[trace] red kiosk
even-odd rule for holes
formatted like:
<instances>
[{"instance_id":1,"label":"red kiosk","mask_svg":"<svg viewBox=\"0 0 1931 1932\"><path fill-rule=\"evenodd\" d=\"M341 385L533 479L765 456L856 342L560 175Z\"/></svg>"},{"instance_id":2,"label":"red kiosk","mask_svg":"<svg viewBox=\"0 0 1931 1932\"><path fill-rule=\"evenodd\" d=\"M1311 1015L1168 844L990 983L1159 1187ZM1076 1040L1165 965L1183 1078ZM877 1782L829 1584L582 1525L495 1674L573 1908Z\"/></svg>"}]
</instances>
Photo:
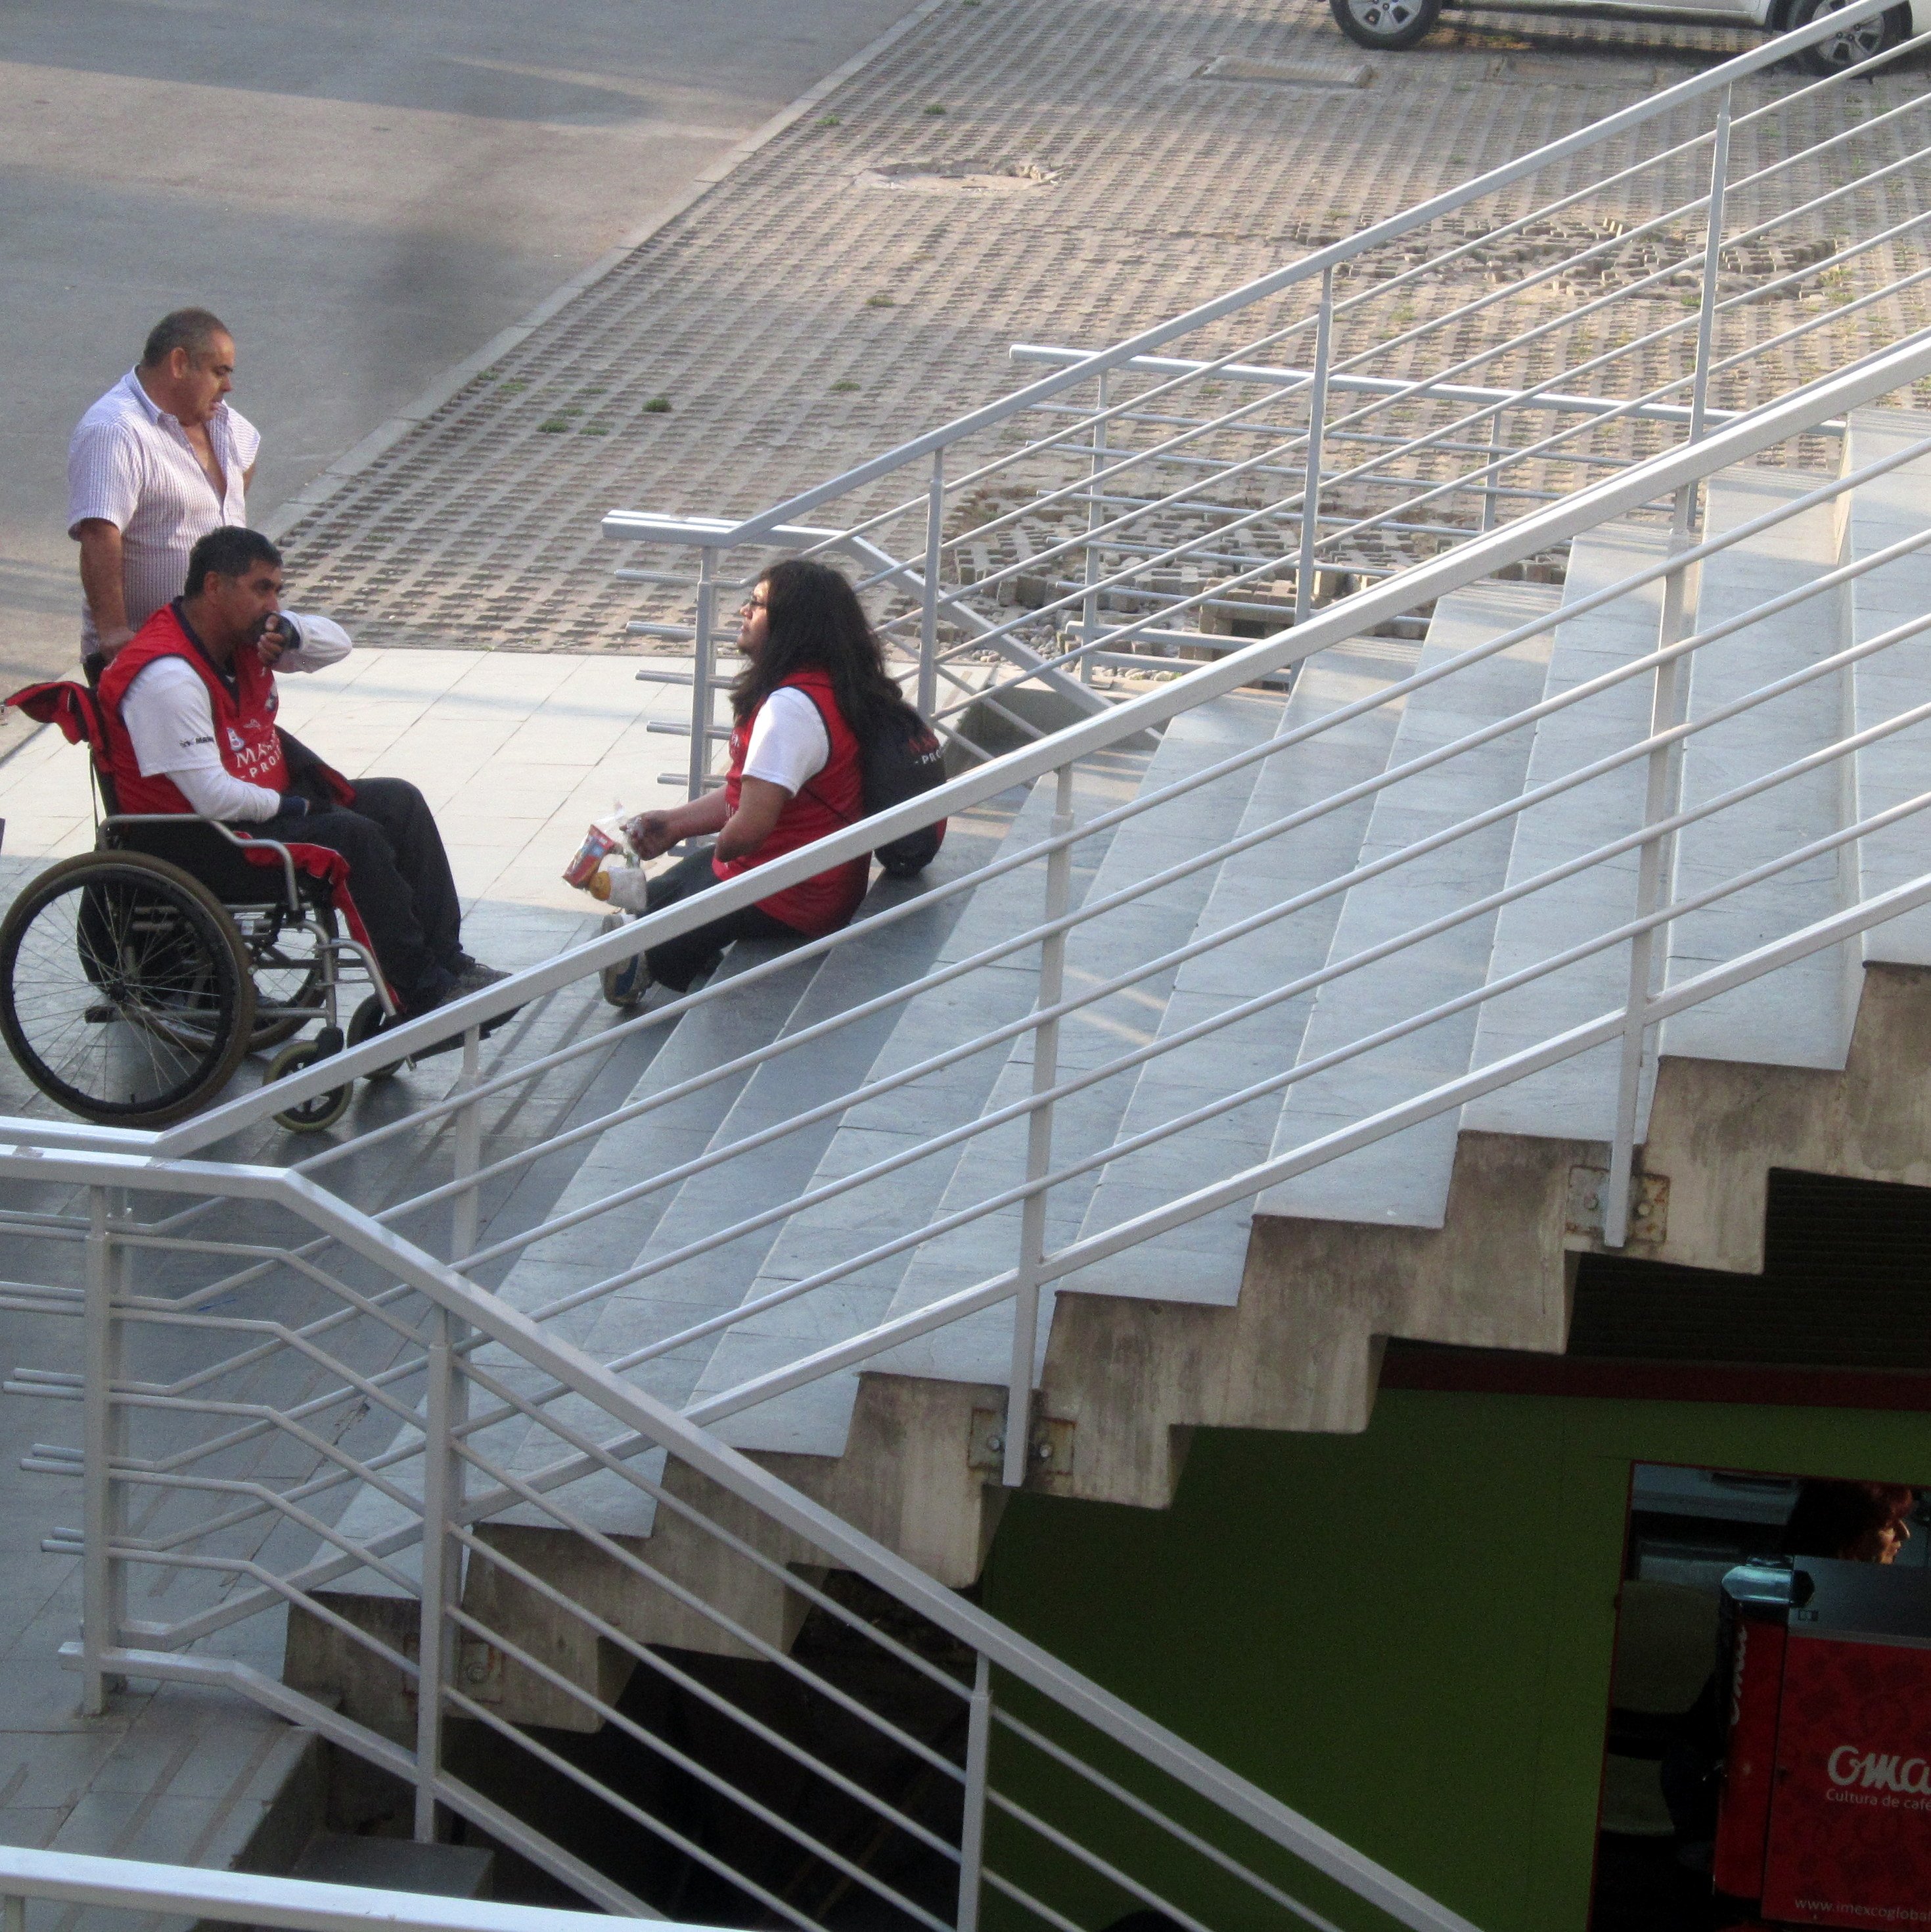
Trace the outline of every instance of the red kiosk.
<instances>
[{"instance_id":1,"label":"red kiosk","mask_svg":"<svg viewBox=\"0 0 1931 1932\"><path fill-rule=\"evenodd\" d=\"M1768 1924L1900 1928L1931 1926L1931 1571L1807 1557L1789 1564L1751 1564L1730 1571L1723 1584L1730 1700L1729 1737L1713 1876L1718 1891L1752 1902Z\"/></svg>"}]
</instances>

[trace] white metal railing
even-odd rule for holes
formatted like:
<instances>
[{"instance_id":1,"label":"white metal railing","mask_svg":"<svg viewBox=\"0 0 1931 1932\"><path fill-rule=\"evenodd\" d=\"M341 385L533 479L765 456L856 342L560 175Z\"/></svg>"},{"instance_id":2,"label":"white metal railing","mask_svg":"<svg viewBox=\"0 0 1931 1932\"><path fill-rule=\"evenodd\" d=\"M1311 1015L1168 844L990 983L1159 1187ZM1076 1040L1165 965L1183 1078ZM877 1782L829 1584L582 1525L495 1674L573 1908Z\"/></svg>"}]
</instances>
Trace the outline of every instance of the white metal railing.
<instances>
[{"instance_id":1,"label":"white metal railing","mask_svg":"<svg viewBox=\"0 0 1931 1932\"><path fill-rule=\"evenodd\" d=\"M199 1921L281 1929L281 1932L611 1932L609 1916L137 1860L7 1846L0 1847L0 1899L4 1899L6 1932L25 1932L25 1906L31 1902L187 1917ZM699 1928L671 1926L665 1932L699 1932Z\"/></svg>"},{"instance_id":2,"label":"white metal railing","mask_svg":"<svg viewBox=\"0 0 1931 1932\"><path fill-rule=\"evenodd\" d=\"M1869 116L1838 112L1873 67L1742 104L1735 93L1828 32L1822 22L1771 42L1105 350L1015 349L1057 372L747 518L612 512L609 536L697 551L697 572L620 570L619 576L694 598L687 614L639 619L633 631L689 643L694 656L688 790L712 782L720 592L748 580L727 562L742 550L754 568L777 545L847 558L891 607L884 633L904 654L922 709L956 735L976 705L1025 736L1040 729L1001 694L1030 684L1089 710L1096 670L1144 670L1142 658L1219 651L1233 626L1301 622L1334 586L1390 574L1705 426L1803 388L1812 356L1885 316L1922 282L1923 212L1897 216L1883 192L1926 160L1921 93ZM832 503L859 512L844 528L820 526ZM893 500L880 494L923 467L921 487ZM1203 346L1192 358L1151 353L1190 337ZM1228 405L1222 390L1264 392Z\"/></svg>"},{"instance_id":3,"label":"white metal railing","mask_svg":"<svg viewBox=\"0 0 1931 1932\"><path fill-rule=\"evenodd\" d=\"M96 1711L113 1676L226 1685L318 1732L413 1786L419 1838L453 1812L612 1912L656 1916L608 1867L634 1867L638 1834L800 1932L819 1924L797 1868L865 1893L896 1918L941 1932L976 1926L984 1893L1058 1932L1075 1932L1066 1899L1108 1896L1207 1932L1196 1903L1204 1876L1255 1906L1329 1924L1281 1882L1281 1856L1418 1932L1470 1932L1467 1922L1030 1643L501 1299L286 1169L0 1146L0 1179L83 1190L88 1230L76 1248L52 1222L13 1232L46 1248L45 1296L79 1315L88 1339L85 1375L24 1384L81 1403L80 1447L37 1448L29 1465L79 1480L84 1523L48 1541L82 1559L83 1630L67 1652ZM286 1611L340 1638L413 1710L406 1736L373 1724L356 1702L274 1680L204 1640ZM574 1846L535 1830L514 1801L533 1782L566 1790L586 1825ZM707 1650L762 1660L791 1700L766 1708L736 1679L708 1678L689 1656ZM633 1676L727 1724L722 1748L625 1694ZM667 1766L726 1810L730 1828L706 1832L652 1783ZM829 1588L828 1572L847 1573L923 1620L928 1642ZM246 1226L181 1234L152 1213L183 1199L243 1209ZM412 1605L416 1640L361 1612L370 1592ZM808 1613L839 1643L784 1642L785 1606ZM567 1731L601 1731L614 1744L586 1765L553 1742ZM587 1471L617 1490L632 1514L611 1530L612 1504L576 1480ZM373 1532L339 1504L352 1491L381 1499ZM534 1394L532 1370L568 1393L561 1406ZM132 1591L139 1574L166 1577L166 1592ZM305 1251L316 1233L331 1245L326 1266ZM207 1271L241 1274L208 1292Z\"/></svg>"},{"instance_id":4,"label":"white metal railing","mask_svg":"<svg viewBox=\"0 0 1931 1932\"><path fill-rule=\"evenodd\" d=\"M1044 1232L1051 1197L1147 1144L1175 1142L1237 1108L1573 962L1566 953L1441 1006L1419 1007L1396 1028L1226 1092L1135 1138L1054 1152L1055 1111L1074 1096L1129 1080L1144 1064L1633 850L1645 862L1636 922L1598 935L1588 951L1630 946L1633 988L1623 1011L1623 1113L1614 1142L1608 1239L1620 1243L1636 1136L1635 1099L1655 1053L1654 935L1708 902L1758 883L1761 867L1702 895L1670 897L1660 857L1681 830L1913 725L1922 712L1910 709L1684 812L1671 799L1672 759L1688 739L1905 641L1931 620L1908 622L1692 719L1677 716L1677 668L1708 644L1907 556L1925 540L1911 538L1721 623L1687 634L1678 597L1654 652L1236 838L1208 842L1132 887L1070 905L1066 894L1075 850L1136 821L1150 825L1201 787L1271 758L1553 626L1552 612L1332 713L1074 825L1066 812L1080 760L1204 699L1350 636L1374 615L1658 499L1683 504L1700 476L1780 444L1931 370L1931 344L1914 342L1786 402L1736 420L1323 610L1286 633L954 781L925 800L820 844L526 973L466 1004L475 1022L577 983L606 964L923 819L984 802L1020 782L1053 774L1065 823L986 866L746 974L532 1060L484 1072L475 1030L457 1091L303 1162L311 1176L439 1121L456 1124L457 1166L446 1179L383 1207L382 1222L403 1225L448 1205L452 1258L470 1270L567 1254L580 1229L642 1211L687 1179L724 1169L744 1175L740 1198L763 1203L628 1268L530 1300L540 1320L560 1320L649 1282L678 1303L680 1274L727 1247L1023 1122L1028 1143L1022 1168L958 1206L897 1225L889 1238L613 1357L624 1370L694 1351L778 1308L1018 1210L1012 1262L969 1289L855 1331L733 1387L693 1396L693 1415L716 1420L1010 1298L1018 1304L1009 1370L1017 1414L1032 1383L1039 1287L1096 1258L1346 1150L1321 1142L1267 1167L1243 1168L1102 1237L1048 1250ZM1264 989L1228 1012L1062 1073L1055 1060L1062 1023L1132 988L1616 768L1641 763L1660 778L1643 819L1556 871L1524 880L1358 955ZM1654 682L1653 729L1573 772L1229 926L1167 948L1128 948L1129 965L1063 991L1068 940L1199 873L1630 679ZM1043 871L1042 913L984 946L677 1083L483 1159L484 1112L612 1044L931 914L933 905L1030 866ZM947 985L979 976L1039 946L1035 994L1023 1010L889 1072L831 1083L818 1102L491 1241L480 1238L481 1192L600 1136L823 1042ZM757 1164L771 1149L982 1055L1033 1043L1030 1091L805 1188L766 1189ZM40 1123L16 1127L42 1144L148 1150L169 1158L205 1150L298 1097L384 1061L448 1024L439 1015L161 1133L146 1136ZM1705 560L1864 484L1924 452L1924 442L1814 489L1720 536L1691 541L1561 614L1571 618L1659 578L1672 587ZM1873 834L1896 811L1781 855L1768 870L1786 870ZM1009 1482L1023 1474L1024 1435L1008 1431ZM1484 1070L1485 1090L1533 1070Z\"/></svg>"}]
</instances>

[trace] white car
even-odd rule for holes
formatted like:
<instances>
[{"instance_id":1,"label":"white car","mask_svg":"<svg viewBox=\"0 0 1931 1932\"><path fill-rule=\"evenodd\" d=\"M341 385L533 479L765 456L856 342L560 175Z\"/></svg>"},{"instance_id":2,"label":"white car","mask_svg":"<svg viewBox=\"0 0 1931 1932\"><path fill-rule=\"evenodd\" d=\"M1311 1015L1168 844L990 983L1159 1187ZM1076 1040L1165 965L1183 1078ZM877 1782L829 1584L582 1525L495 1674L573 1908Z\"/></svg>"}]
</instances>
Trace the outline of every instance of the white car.
<instances>
[{"instance_id":1,"label":"white car","mask_svg":"<svg viewBox=\"0 0 1931 1932\"><path fill-rule=\"evenodd\" d=\"M1678 0L1675 4L1648 4L1642 0L1481 0L1485 10L1618 18L1677 24L1750 26L1772 34L1792 31L1851 3L1849 0ZM1828 74L1856 65L1931 27L1931 0L1902 0L1900 4L1814 45L1800 57L1815 73ZM1378 50L1402 50L1416 44L1437 24L1446 0L1328 0L1336 20L1345 35L1361 46Z\"/></svg>"}]
</instances>

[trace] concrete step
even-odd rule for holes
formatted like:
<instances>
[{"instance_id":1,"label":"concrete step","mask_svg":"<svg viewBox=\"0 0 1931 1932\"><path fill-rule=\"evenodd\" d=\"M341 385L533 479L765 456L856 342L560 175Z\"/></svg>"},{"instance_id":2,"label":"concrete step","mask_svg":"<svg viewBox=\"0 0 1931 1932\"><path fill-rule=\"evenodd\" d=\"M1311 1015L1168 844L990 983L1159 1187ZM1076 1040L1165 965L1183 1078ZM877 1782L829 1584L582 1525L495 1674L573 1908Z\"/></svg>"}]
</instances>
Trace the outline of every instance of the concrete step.
<instances>
[{"instance_id":1,"label":"concrete step","mask_svg":"<svg viewBox=\"0 0 1931 1932\"><path fill-rule=\"evenodd\" d=\"M1921 456L1853 492L1849 511L1849 550L1852 559L1861 559L1931 524L1931 457ZM1854 728L1862 730L1921 704L1931 694L1931 632L1923 632L1852 667ZM1852 641L1861 643L1900 623L1931 613L1931 548L1901 558L1852 582ZM1920 794L1931 774L1931 724L1921 724L1876 742L1856 758L1857 814L1867 817ZM1917 817L1862 840L1856 850L1859 896L1873 896L1921 876L1926 866L1927 826ZM1931 416L1918 411L1870 410L1852 416L1846 467L1861 469L1931 434ZM1931 908L1924 908L1864 934L1863 956L1867 961L1931 965Z\"/></svg>"},{"instance_id":2,"label":"concrete step","mask_svg":"<svg viewBox=\"0 0 1931 1932\"><path fill-rule=\"evenodd\" d=\"M1561 881L1504 908L1498 915L1489 974L1492 981L1527 968L1624 922L1634 914L1639 857L1634 852ZM1584 1140L1606 1140L1613 1133L1620 1073L1620 1051L1612 1045L1573 1060L1472 1103L1462 1112L1464 1128ZM1473 1064L1486 1065L1620 1005L1627 995L1630 948L1627 942L1486 1003L1480 1010ZM1648 772L1646 759L1627 765L1525 811L1516 818L1507 878L1513 886L1641 826ZM1648 735L1656 680L1648 674L1630 679L1540 722L1524 788L1545 784ZM1655 650L1658 640L1664 586L1660 579L1560 626L1555 634L1546 692L1552 698ZM1588 532L1573 542L1564 595L1567 605L1657 561L1667 550L1667 527L1622 522Z\"/></svg>"},{"instance_id":3,"label":"concrete step","mask_svg":"<svg viewBox=\"0 0 1931 1932\"><path fill-rule=\"evenodd\" d=\"M1118 1136L1129 1138L1293 1064L1314 997L1309 993L1190 1043L1141 1066ZM1267 1157L1282 1103L1276 1094L1110 1164L1103 1172L1081 1232L1090 1236ZM1264 990L1316 970L1326 958L1344 900L1339 894L1193 959L1183 966L1159 1021L1165 1036L1220 1014ZM1251 1203L1225 1208L1067 1278L1065 1289L1230 1306L1239 1295L1252 1217ZM1208 936L1351 870L1374 806L1372 797L1339 808L1232 857L1218 868L1198 931ZM1237 830L1244 836L1370 778L1385 766L1403 707L1398 699L1322 734L1264 763ZM1419 644L1362 638L1316 656L1302 667L1281 722L1283 734L1310 724L1409 674L1420 658Z\"/></svg>"},{"instance_id":4,"label":"concrete step","mask_svg":"<svg viewBox=\"0 0 1931 1932\"><path fill-rule=\"evenodd\" d=\"M1858 948L1846 944L1801 961L1668 1022L1661 1045L1666 1054L1783 1066L1842 1068L1856 1009ZM1676 895L1690 896L1840 826L1850 806L1854 773L1843 760L1685 828L1677 842ZM1672 923L1667 974L1672 984L1843 909L1855 890L1855 857L1845 849L1784 873ZM1841 736L1851 698L1840 674L1810 683L1688 740L1682 758L1681 800L1686 808L1795 760ZM1842 647L1851 622L1849 592L1843 590L1807 602L1699 650L1691 661L1688 714L1693 719ZM1709 558L1702 567L1696 621L1702 629L1827 573L1840 561L1847 514L1841 502L1816 508ZM1705 532L1720 533L1807 492L1814 479L1741 468L1711 479Z\"/></svg>"},{"instance_id":5,"label":"concrete step","mask_svg":"<svg viewBox=\"0 0 1931 1932\"><path fill-rule=\"evenodd\" d=\"M1442 1226L1459 1124L1451 1112L1267 1190L1256 1203L1255 1214L1427 1228ZM1309 1019L1298 1059L1303 1063L1338 1049L1480 984L1487 970L1495 921L1491 914L1323 986ZM1312 1076L1290 1089L1273 1142L1276 1155L1351 1124L1468 1070L1477 1016L1468 1010ZM1495 890L1506 873L1513 828L1505 820L1350 890L1337 924L1330 957L1342 959ZM1533 728L1523 728L1378 793L1360 855L1364 862L1386 855L1520 792L1532 746ZM1545 687L1552 639L1546 631L1414 694L1407 703L1390 758L1396 766L1535 702ZM1556 608L1558 593L1540 585L1490 582L1459 592L1438 603L1421 658L1423 669Z\"/></svg>"},{"instance_id":6,"label":"concrete step","mask_svg":"<svg viewBox=\"0 0 1931 1932\"><path fill-rule=\"evenodd\" d=\"M1136 820L1114 844L1093 889L1095 897L1127 888L1225 839L1243 819L1264 764L1251 764ZM1075 931L1069 940L1066 980L1068 992L1114 976L1135 964L1177 949L1192 938L1218 873L1209 866ZM1274 736L1285 707L1280 698L1239 692L1174 720L1142 788L1151 791ZM907 1313L1015 1265L1021 1235L1021 1211L1006 1208L921 1250L889 1308L891 1316ZM1152 976L1070 1018L1060 1028L1057 1059L1061 1078L1096 1067L1150 1042L1163 1019L1176 976L1171 970ZM1003 1306L917 1340L878 1360L881 1370L972 1383L1003 1380L1010 1372L1012 1310ZM1088 1156L1113 1145L1136 1083L1136 1070L1112 1076L1056 1105L1051 1150L1056 1166ZM941 1214L959 1211L1021 1182L1025 1177L1029 1130L1021 1119L970 1143L940 1205ZM1078 1238L1102 1169L1063 1181L1049 1197L1045 1240L1048 1252ZM1022 1099L1032 1090L1036 1059L1031 1036L1018 1042L988 1103L995 1108ZM1042 1360L1052 1316L1051 1289L1042 1294L1036 1340Z\"/></svg>"}]
</instances>

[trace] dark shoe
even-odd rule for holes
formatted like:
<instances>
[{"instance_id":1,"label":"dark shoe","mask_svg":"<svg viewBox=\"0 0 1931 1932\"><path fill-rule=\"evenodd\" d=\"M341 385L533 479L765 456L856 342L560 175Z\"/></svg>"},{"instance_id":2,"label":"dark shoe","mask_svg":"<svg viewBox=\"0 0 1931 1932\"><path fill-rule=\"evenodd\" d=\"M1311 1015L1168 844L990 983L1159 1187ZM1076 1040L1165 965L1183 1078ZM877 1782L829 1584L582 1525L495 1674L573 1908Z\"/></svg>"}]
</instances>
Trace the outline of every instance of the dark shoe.
<instances>
[{"instance_id":1,"label":"dark shoe","mask_svg":"<svg viewBox=\"0 0 1931 1932\"><path fill-rule=\"evenodd\" d=\"M600 980L602 996L607 1004L621 1010L633 1009L642 1003L652 982L645 954L640 952L630 959L601 969ZM607 915L601 929L607 933L628 922L620 914Z\"/></svg>"},{"instance_id":2,"label":"dark shoe","mask_svg":"<svg viewBox=\"0 0 1931 1932\"><path fill-rule=\"evenodd\" d=\"M466 994L478 992L511 976L507 970L487 965L464 954L454 968L455 984L459 994Z\"/></svg>"},{"instance_id":3,"label":"dark shoe","mask_svg":"<svg viewBox=\"0 0 1931 1932\"><path fill-rule=\"evenodd\" d=\"M434 978L411 994L397 1022L415 1019L448 1006L470 994L509 976L507 973L486 967L471 958L463 974L437 967ZM417 1060L457 1048L466 1028L460 1027L445 1038L415 1051L410 1057ZM517 1007L481 1023L479 1036L487 1039L521 1010ZM466 980L471 974L484 976L468 984Z\"/></svg>"}]
</instances>

